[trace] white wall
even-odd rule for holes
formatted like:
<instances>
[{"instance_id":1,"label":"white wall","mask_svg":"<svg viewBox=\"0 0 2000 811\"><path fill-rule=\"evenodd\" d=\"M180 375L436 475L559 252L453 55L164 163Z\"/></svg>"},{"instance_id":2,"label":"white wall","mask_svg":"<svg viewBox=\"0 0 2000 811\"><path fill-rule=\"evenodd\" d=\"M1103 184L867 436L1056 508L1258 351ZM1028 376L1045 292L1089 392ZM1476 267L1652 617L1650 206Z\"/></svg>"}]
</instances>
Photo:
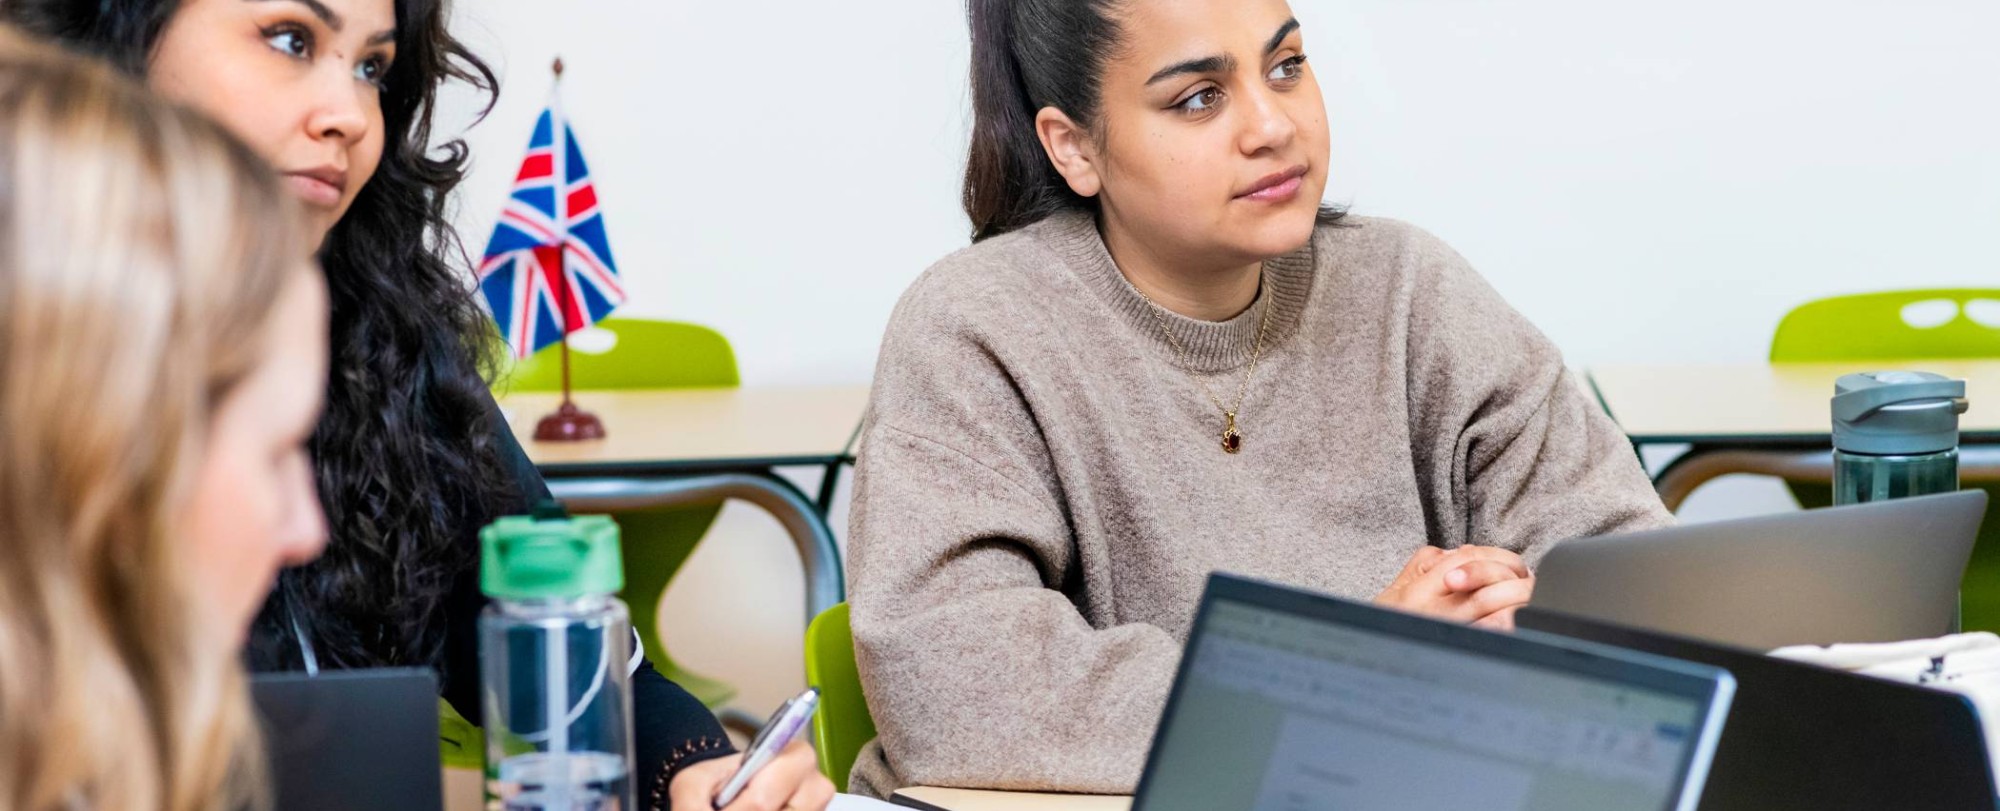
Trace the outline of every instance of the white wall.
<instances>
[{"instance_id":1,"label":"white wall","mask_svg":"<svg viewBox=\"0 0 2000 811\"><path fill-rule=\"evenodd\" d=\"M1759 361L1778 317L1794 303L1839 292L1924 285L2000 285L2000 5L1986 0L1692 0L1646 4L1597 0L1294 0L1334 123L1333 196L1363 213L1412 220L1449 240L1581 365L1614 361ZM617 259L633 296L625 313L706 322L733 340L748 384L866 382L883 324L901 289L928 264L966 242L957 196L967 119L965 26L957 0L698 2L678 0L460 0L458 30L501 71L504 91L491 116L468 134L477 167L462 191L460 222L474 253L482 247L549 85L548 62L559 51L567 62L564 103L595 171ZM746 685L746 707L767 708L797 679L798 579L774 521L732 505L667 601L678 657ZM1702 491L1684 513L1695 518L1786 508L1778 488L1732 482Z\"/></svg>"},{"instance_id":2,"label":"white wall","mask_svg":"<svg viewBox=\"0 0 2000 811\"><path fill-rule=\"evenodd\" d=\"M503 95L490 117L467 135L478 167L463 189L460 222L474 252L483 247L550 86L552 56L564 56L563 103L596 177L613 249L632 299L622 313L694 321L716 327L732 340L748 384L864 382L869 379L882 327L899 293L926 265L966 242L955 184L963 149L966 47L958 6L949 0L906 0L897 3L705 2L646 0L460 0L460 30L502 73Z\"/></svg>"},{"instance_id":3,"label":"white wall","mask_svg":"<svg viewBox=\"0 0 2000 811\"><path fill-rule=\"evenodd\" d=\"M2000 285L2000 6L1990 2L1827 2L1687 0L1648 4L1545 0L1505 2L1405 2L1312 3L1316 55L1336 126L1334 166L1357 209L1415 220L1455 245L1580 364L1609 361L1754 361L1763 358L1776 320L1796 303L1832 293L1934 284Z\"/></svg>"}]
</instances>

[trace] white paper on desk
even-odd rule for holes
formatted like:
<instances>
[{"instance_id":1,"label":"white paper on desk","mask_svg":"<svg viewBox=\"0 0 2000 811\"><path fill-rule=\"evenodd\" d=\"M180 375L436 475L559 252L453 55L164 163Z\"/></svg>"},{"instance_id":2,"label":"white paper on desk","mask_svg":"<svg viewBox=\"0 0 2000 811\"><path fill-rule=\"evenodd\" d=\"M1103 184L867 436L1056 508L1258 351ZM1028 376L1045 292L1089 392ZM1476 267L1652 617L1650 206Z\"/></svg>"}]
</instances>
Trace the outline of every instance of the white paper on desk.
<instances>
[{"instance_id":1,"label":"white paper on desk","mask_svg":"<svg viewBox=\"0 0 2000 811\"><path fill-rule=\"evenodd\" d=\"M837 794L829 806L828 811L907 811L891 804L877 800L850 794Z\"/></svg>"}]
</instances>

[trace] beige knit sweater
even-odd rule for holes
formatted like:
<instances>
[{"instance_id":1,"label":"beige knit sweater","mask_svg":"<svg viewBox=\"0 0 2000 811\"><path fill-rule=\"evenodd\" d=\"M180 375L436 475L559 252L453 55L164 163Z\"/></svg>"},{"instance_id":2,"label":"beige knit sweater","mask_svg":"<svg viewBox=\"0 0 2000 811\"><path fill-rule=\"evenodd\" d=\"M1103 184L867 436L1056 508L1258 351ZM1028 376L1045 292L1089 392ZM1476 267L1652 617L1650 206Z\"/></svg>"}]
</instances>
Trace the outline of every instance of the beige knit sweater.
<instances>
[{"instance_id":1,"label":"beige knit sweater","mask_svg":"<svg viewBox=\"0 0 2000 811\"><path fill-rule=\"evenodd\" d=\"M1578 387L1556 347L1511 308L1453 251L1429 234L1396 221L1355 218L1319 229L1307 248L1267 263L1267 283L1250 309L1226 323L1165 315L1218 397L1234 397L1265 308L1272 308L1264 354L1241 410L1242 453L1226 455L1220 447L1221 416L1164 339L1148 304L1115 268L1089 216L1073 213L962 250L928 270L903 297L887 329L859 460L851 528L852 623L860 673L880 734L856 763L852 790L878 797L907 784L1124 793L1134 789L1206 575L1220 569L1363 599L1374 597L1421 545L1487 544L1518 551L1534 562L1554 541L1670 523L1621 432Z\"/></svg>"}]
</instances>

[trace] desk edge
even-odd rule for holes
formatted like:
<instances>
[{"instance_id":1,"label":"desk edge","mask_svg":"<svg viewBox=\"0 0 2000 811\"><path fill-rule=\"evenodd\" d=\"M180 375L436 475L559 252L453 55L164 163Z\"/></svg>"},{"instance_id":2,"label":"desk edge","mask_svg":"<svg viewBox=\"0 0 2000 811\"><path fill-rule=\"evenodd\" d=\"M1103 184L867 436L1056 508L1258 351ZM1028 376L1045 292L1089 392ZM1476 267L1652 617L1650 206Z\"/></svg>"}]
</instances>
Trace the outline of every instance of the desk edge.
<instances>
[{"instance_id":1,"label":"desk edge","mask_svg":"<svg viewBox=\"0 0 2000 811\"><path fill-rule=\"evenodd\" d=\"M950 809L942 808L905 795L900 790L892 793L890 800L890 804L915 809L919 811L950 811Z\"/></svg>"},{"instance_id":2,"label":"desk edge","mask_svg":"<svg viewBox=\"0 0 2000 811\"><path fill-rule=\"evenodd\" d=\"M537 468L545 478L558 479L676 476L734 472L763 473L779 467L824 467L852 462L852 457L842 450L830 453L765 457L724 457L643 461L591 462L558 462L536 463Z\"/></svg>"},{"instance_id":3,"label":"desk edge","mask_svg":"<svg viewBox=\"0 0 2000 811\"><path fill-rule=\"evenodd\" d=\"M1635 444L1646 445L1685 444L1703 446L1720 446L1765 449L1794 450L1831 449L1831 436L1830 431L1818 433L1713 434L1689 433L1626 433L1628 440ZM2000 444L2000 430L1972 430L1960 432L1960 446Z\"/></svg>"}]
</instances>

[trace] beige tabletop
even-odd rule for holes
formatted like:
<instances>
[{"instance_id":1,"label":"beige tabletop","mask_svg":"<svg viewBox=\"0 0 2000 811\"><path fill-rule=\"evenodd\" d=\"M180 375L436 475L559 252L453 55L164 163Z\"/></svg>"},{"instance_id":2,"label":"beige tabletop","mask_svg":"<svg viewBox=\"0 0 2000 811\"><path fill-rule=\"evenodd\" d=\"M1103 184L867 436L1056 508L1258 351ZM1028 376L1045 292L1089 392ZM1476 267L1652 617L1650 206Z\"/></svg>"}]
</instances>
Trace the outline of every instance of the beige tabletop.
<instances>
[{"instance_id":1,"label":"beige tabletop","mask_svg":"<svg viewBox=\"0 0 2000 811\"><path fill-rule=\"evenodd\" d=\"M924 787L912 787L896 791L894 799L895 804L920 809L942 811L1129 811L1133 798L1124 796L1031 793Z\"/></svg>"},{"instance_id":2,"label":"beige tabletop","mask_svg":"<svg viewBox=\"0 0 2000 811\"><path fill-rule=\"evenodd\" d=\"M760 387L576 392L573 399L580 408L596 414L606 427L607 439L572 443L541 443L532 440L536 422L560 403L559 393L514 393L500 397L499 404L517 437L536 465L579 470L595 467L648 466L697 468L746 461L773 464L822 464L844 457L865 411L870 387L863 385L803 387Z\"/></svg>"},{"instance_id":3,"label":"beige tabletop","mask_svg":"<svg viewBox=\"0 0 2000 811\"><path fill-rule=\"evenodd\" d=\"M1961 433L1971 440L2000 441L2000 361L1909 361L1711 365L1606 365L1589 367L1588 378L1609 413L1636 442L1681 442L1776 441L1822 439L1830 433L1830 404L1835 380L1843 374L1890 369L1930 371L1966 380L1970 409L1961 418Z\"/></svg>"},{"instance_id":4,"label":"beige tabletop","mask_svg":"<svg viewBox=\"0 0 2000 811\"><path fill-rule=\"evenodd\" d=\"M443 771L444 811L479 811L484 801L483 788L483 776L478 770L446 767Z\"/></svg>"}]
</instances>

